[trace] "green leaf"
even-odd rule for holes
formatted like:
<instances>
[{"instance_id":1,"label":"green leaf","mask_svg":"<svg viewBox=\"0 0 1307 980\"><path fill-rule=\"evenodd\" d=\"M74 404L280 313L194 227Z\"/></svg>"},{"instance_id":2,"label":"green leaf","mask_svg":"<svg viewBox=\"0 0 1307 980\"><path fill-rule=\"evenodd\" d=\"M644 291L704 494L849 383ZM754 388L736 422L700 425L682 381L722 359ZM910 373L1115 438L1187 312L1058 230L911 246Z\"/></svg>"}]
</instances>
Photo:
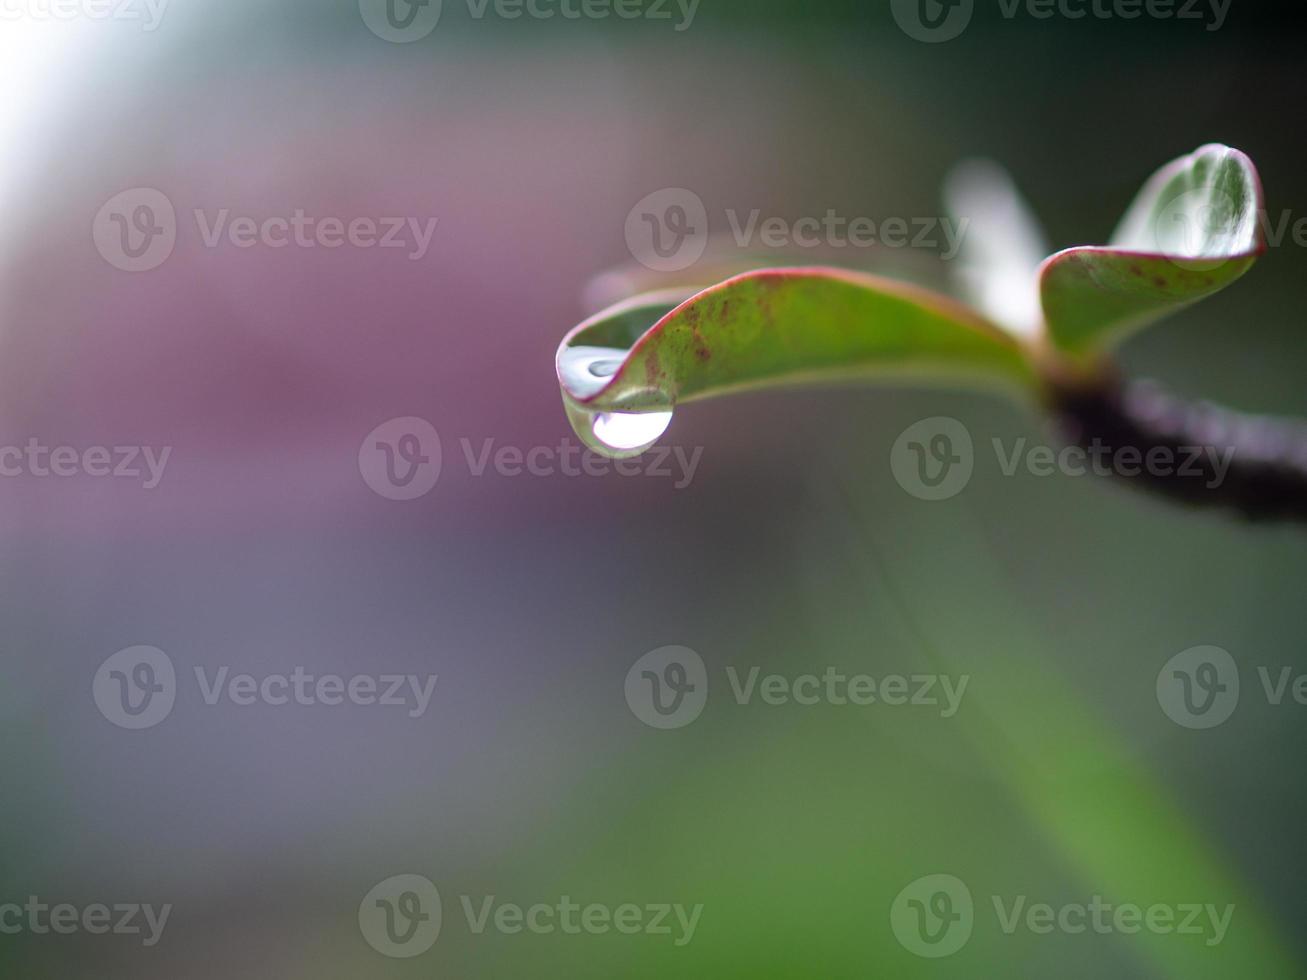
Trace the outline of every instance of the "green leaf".
<instances>
[{"instance_id":1,"label":"green leaf","mask_svg":"<svg viewBox=\"0 0 1307 980\"><path fill-rule=\"evenodd\" d=\"M1245 274L1265 248L1260 221L1264 201L1257 171L1247 155L1223 145L1209 145L1163 168L1146 185L1125 216L1109 246L1071 248L1046 259L1040 271L1040 295L1049 332L1057 348L1074 355L1091 355L1117 343L1128 334L1221 290Z\"/></svg>"},{"instance_id":2,"label":"green leaf","mask_svg":"<svg viewBox=\"0 0 1307 980\"><path fill-rule=\"evenodd\" d=\"M1024 348L1007 332L952 299L912 286L868 275L829 268L765 269L740 275L689 297L674 293L638 297L604 311L572 330L558 350L557 371L569 417L585 444L614 457L638 455L663 433L677 404L743 389L841 379L866 375L913 376L934 380L981 380L1029 389L1035 382Z\"/></svg>"}]
</instances>

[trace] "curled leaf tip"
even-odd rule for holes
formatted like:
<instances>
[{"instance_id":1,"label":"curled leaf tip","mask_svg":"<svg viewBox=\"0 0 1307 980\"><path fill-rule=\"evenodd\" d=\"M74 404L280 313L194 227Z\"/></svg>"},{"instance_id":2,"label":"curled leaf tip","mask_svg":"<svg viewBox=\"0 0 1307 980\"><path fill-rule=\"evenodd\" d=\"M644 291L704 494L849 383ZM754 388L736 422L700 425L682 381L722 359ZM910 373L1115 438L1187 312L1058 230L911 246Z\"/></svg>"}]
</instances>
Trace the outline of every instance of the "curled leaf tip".
<instances>
[{"instance_id":1,"label":"curled leaf tip","mask_svg":"<svg viewBox=\"0 0 1307 980\"><path fill-rule=\"evenodd\" d=\"M587 320L568 334L557 352L557 373L570 420L588 446L614 456L637 455L662 435L677 404L744 389L867 376L967 377L1030 386L1030 368L1022 347L1008 333L965 306L920 287L838 268L809 267L754 270L693 294L650 294L622 302Z\"/></svg>"},{"instance_id":2,"label":"curled leaf tip","mask_svg":"<svg viewBox=\"0 0 1307 980\"><path fill-rule=\"evenodd\" d=\"M1070 248L1045 259L1039 273L1041 300L1050 335L1059 349L1076 357L1107 349L1133 332L1229 286L1245 274L1267 247L1260 220L1265 208L1260 178L1248 155L1227 146L1212 143L1162 168L1148 181L1126 213L1109 245Z\"/></svg>"}]
</instances>

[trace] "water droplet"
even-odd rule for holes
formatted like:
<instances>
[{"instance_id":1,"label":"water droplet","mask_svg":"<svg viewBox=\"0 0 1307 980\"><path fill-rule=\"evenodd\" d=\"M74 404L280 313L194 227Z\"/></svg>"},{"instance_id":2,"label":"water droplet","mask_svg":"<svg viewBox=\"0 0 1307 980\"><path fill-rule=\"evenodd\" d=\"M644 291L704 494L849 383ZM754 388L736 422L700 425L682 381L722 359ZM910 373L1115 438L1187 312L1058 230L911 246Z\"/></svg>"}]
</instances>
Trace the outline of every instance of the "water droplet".
<instances>
[{"instance_id":1,"label":"water droplet","mask_svg":"<svg viewBox=\"0 0 1307 980\"><path fill-rule=\"evenodd\" d=\"M600 360L594 361L589 364L588 369L593 376L599 378L608 378L614 376L623 362L619 359L610 359L608 360Z\"/></svg>"},{"instance_id":2,"label":"water droplet","mask_svg":"<svg viewBox=\"0 0 1307 980\"><path fill-rule=\"evenodd\" d=\"M646 413L601 413L595 416L593 424L593 435L606 446L622 452L637 452L649 447L660 438L670 425L673 416L672 412L650 412Z\"/></svg>"}]
</instances>

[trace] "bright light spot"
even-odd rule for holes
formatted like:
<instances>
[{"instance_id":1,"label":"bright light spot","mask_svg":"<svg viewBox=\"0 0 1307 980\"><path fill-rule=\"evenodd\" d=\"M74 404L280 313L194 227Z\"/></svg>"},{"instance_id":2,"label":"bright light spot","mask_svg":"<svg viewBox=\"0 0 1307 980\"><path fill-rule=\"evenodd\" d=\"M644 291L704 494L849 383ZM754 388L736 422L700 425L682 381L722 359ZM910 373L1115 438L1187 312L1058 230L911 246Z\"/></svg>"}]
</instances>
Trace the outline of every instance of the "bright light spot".
<instances>
[{"instance_id":1,"label":"bright light spot","mask_svg":"<svg viewBox=\"0 0 1307 980\"><path fill-rule=\"evenodd\" d=\"M17 13L10 5L0 4L0 236L9 225L9 209L18 202L35 196L30 187L24 192L23 187L38 177L39 148L44 149L42 136L51 123L57 96L69 89L76 73L70 69L69 60L86 36L83 24L47 19L34 19L30 15Z\"/></svg>"},{"instance_id":2,"label":"bright light spot","mask_svg":"<svg viewBox=\"0 0 1307 980\"><path fill-rule=\"evenodd\" d=\"M673 417L671 412L655 412L642 414L620 413L603 413L595 418L593 429L595 436L606 445L616 450L623 451L640 449L653 443L667 430Z\"/></svg>"}]
</instances>

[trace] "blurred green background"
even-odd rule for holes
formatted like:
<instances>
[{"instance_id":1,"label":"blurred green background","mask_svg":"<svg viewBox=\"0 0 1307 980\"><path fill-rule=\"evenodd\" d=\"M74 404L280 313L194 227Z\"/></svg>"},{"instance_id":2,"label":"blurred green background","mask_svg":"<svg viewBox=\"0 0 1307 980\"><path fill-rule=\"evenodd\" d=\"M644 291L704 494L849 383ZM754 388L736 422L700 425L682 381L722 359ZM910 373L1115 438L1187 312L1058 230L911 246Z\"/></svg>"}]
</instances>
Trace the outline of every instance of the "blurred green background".
<instances>
[{"instance_id":1,"label":"blurred green background","mask_svg":"<svg viewBox=\"0 0 1307 980\"><path fill-rule=\"evenodd\" d=\"M950 415L978 442L1053 439L1037 413L981 393L866 387L755 394L684 408L666 441L704 454L693 480L472 476L458 441L529 447L570 440L551 361L593 275L630 261L622 229L632 205L660 187L694 189L721 233L724 209L780 215L933 216L950 167L978 154L1007 164L1044 219L1054 247L1100 242L1154 168L1211 140L1245 149L1262 170L1271 216L1307 217L1301 11L1235 0L1220 31L1181 21L1006 18L983 0L957 40L925 45L900 31L887 4L703 1L689 30L651 22L474 19L449 0L437 31L415 44L388 44L369 32L352 2L173 2L156 32L121 23L48 24L27 36L0 20L11 45L0 169L0 442L173 445L169 477L153 492L88 480L0 482L5 682L0 688L0 901L172 903L160 944L119 936L0 935L0 974L22 978L787 977L1290 977L1304 975L1301 837L1307 811L1299 769L1307 707L1266 703L1256 668L1306 670L1300 604L1307 573L1303 531L1181 510L1094 479L1009 477L983 452L967 492L942 504L915 500L893 481L889 447L917 419ZM1287 240L1231 290L1132 341L1121 356L1128 371L1250 410L1307 415L1299 307L1307 251ZM439 215L432 251L419 263L363 252L203 250L192 228L161 270L128 277L97 256L88 229L103 202L130 187L158 187L186 212ZM423 719L375 709L208 705L185 683L170 718L150 731L120 731L96 711L91 680L109 654L138 643L167 650L185 679L196 665L242 672L437 672L438 692ZM462 895L516 902L703 904L694 940L679 948L667 936L474 934L459 908ZM946 674L971 678L961 708L737 705L725 668L766 673ZM1220 945L1192 936L1003 932L993 896L1034 902L1235 905ZM376 497L358 476L359 440L387 418L428 418L442 436L446 466L433 493L407 505ZM1157 674L1175 653L1206 643L1231 651L1244 683L1239 709L1220 728L1188 731L1158 707ZM642 725L622 695L627 672L642 654L673 643L697 650L709 672L709 701L697 722L671 732ZM423 956L387 959L361 936L358 906L376 883L400 873L428 877L445 899L441 938ZM948 959L920 959L895 940L889 909L905 885L937 872L965 881L976 902L972 939Z\"/></svg>"}]
</instances>

